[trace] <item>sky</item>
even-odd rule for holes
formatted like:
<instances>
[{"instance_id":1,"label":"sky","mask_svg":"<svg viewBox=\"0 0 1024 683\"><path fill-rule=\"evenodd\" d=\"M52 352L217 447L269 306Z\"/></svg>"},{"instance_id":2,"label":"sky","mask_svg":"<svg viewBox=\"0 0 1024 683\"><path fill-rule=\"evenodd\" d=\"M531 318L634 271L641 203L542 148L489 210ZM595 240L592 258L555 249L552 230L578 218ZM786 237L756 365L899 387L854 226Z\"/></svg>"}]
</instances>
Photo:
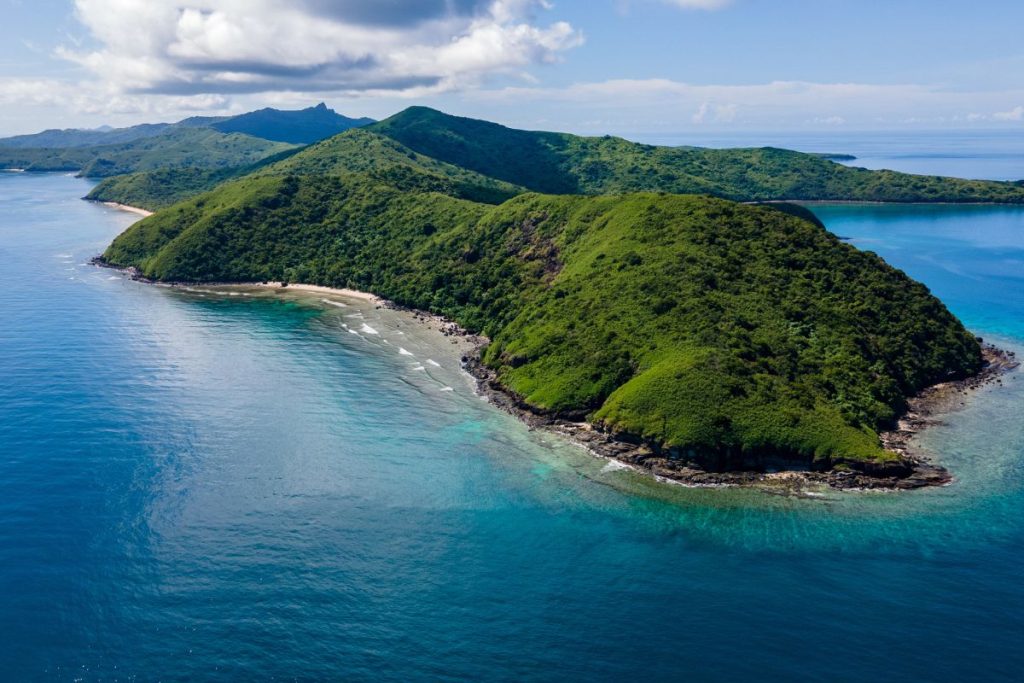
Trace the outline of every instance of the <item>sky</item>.
<instances>
[{"instance_id":1,"label":"sky","mask_svg":"<svg viewBox=\"0 0 1024 683\"><path fill-rule=\"evenodd\" d=\"M691 132L1024 129L1024 2L1017 0L627 0L0 0L0 136L62 128L177 120L186 116L240 113L261 107L298 108L324 102L345 115L383 118L415 103L525 128L639 136Z\"/></svg>"}]
</instances>

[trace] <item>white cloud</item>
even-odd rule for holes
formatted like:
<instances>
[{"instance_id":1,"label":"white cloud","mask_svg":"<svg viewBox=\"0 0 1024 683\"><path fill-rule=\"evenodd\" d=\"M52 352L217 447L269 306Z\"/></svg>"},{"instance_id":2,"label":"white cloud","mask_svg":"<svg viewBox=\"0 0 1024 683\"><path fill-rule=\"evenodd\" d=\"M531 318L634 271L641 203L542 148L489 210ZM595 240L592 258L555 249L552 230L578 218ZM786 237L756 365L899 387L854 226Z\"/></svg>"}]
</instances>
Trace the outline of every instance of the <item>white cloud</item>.
<instances>
[{"instance_id":1,"label":"white cloud","mask_svg":"<svg viewBox=\"0 0 1024 683\"><path fill-rule=\"evenodd\" d=\"M203 93L253 93L289 90L309 92L403 92L419 94L448 91L478 84L491 73L516 73L532 65L557 61L561 53L582 43L582 34L564 21L538 26L534 14L550 7L542 0L367 0L75 0L76 16L99 44L91 49L60 47L57 55L86 67L99 79L125 92L188 95Z\"/></svg>"},{"instance_id":2,"label":"white cloud","mask_svg":"<svg viewBox=\"0 0 1024 683\"><path fill-rule=\"evenodd\" d=\"M1016 107L1008 111L997 112L993 114L992 119L999 121L1020 121L1024 120L1024 106L1016 106Z\"/></svg>"},{"instance_id":3,"label":"white cloud","mask_svg":"<svg viewBox=\"0 0 1024 683\"><path fill-rule=\"evenodd\" d=\"M844 117L833 115L832 116L816 117L809 120L808 123L815 125L838 126L843 126L846 122Z\"/></svg>"},{"instance_id":4,"label":"white cloud","mask_svg":"<svg viewBox=\"0 0 1024 683\"><path fill-rule=\"evenodd\" d=\"M694 124L717 123L731 123L736 119L738 108L736 104L713 104L706 101L701 103L697 110L690 119Z\"/></svg>"},{"instance_id":5,"label":"white cloud","mask_svg":"<svg viewBox=\"0 0 1024 683\"><path fill-rule=\"evenodd\" d=\"M733 0L665 0L663 1L684 9L715 10L720 9L730 4Z\"/></svg>"},{"instance_id":6,"label":"white cloud","mask_svg":"<svg viewBox=\"0 0 1024 683\"><path fill-rule=\"evenodd\" d=\"M45 105L55 105L61 103L64 92L61 82L43 79L32 79L2 78L0 82L0 104Z\"/></svg>"},{"instance_id":7,"label":"white cloud","mask_svg":"<svg viewBox=\"0 0 1024 683\"><path fill-rule=\"evenodd\" d=\"M149 96L126 94L103 84L91 83L75 83L51 79L0 79L0 104L36 107L41 106L46 107L63 106L83 115L129 114L162 115L196 112L218 111L226 108L230 102L227 97L215 94L204 94L184 96Z\"/></svg>"}]
</instances>

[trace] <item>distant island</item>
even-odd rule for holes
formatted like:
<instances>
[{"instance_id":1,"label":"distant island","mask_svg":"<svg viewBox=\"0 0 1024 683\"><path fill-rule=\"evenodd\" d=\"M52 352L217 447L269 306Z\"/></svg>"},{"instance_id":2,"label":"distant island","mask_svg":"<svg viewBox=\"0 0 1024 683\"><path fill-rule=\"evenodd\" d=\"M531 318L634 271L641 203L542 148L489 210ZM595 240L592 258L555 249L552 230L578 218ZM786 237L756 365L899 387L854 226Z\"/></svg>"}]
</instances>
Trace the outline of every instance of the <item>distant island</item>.
<instances>
[{"instance_id":1,"label":"distant island","mask_svg":"<svg viewBox=\"0 0 1024 683\"><path fill-rule=\"evenodd\" d=\"M839 153L816 153L816 155L823 159L835 161L853 161L857 159L855 155Z\"/></svg>"},{"instance_id":2,"label":"distant island","mask_svg":"<svg viewBox=\"0 0 1024 683\"><path fill-rule=\"evenodd\" d=\"M372 292L401 306L441 314L483 339L478 357L464 359L485 390L512 411L566 427L604 453L684 481L736 481L708 473L763 471L767 468L807 469L838 486L913 486L948 482L948 474L885 446L880 437L908 407L908 399L932 384L970 379L988 365L980 343L927 289L872 254L843 243L802 206L764 200L796 199L1024 202L1024 188L1011 183L961 180L850 168L814 155L770 148L733 150L655 148L622 140L522 131L417 107L252 165L219 170L159 169L110 178L96 187L88 198L162 210L130 227L99 257L102 264L131 269L138 277L165 282L295 282Z\"/></svg>"},{"instance_id":3,"label":"distant island","mask_svg":"<svg viewBox=\"0 0 1024 683\"><path fill-rule=\"evenodd\" d=\"M103 178L132 172L178 168L220 170L253 164L279 153L326 138L352 128L374 123L372 119L354 119L337 114L322 104L297 111L266 109L231 117L192 117L176 123L145 124L124 128L47 130L41 133L0 139L0 168L14 168L33 172L75 172L87 177Z\"/></svg>"}]
</instances>

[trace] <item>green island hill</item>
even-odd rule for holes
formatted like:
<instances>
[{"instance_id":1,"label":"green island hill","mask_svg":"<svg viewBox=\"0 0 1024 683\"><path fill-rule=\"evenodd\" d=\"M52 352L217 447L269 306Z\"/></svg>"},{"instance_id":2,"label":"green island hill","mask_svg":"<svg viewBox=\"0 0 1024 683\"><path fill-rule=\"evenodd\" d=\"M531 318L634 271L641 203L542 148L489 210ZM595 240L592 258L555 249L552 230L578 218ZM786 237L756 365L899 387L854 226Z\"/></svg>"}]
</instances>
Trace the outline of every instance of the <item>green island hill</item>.
<instances>
[{"instance_id":1,"label":"green island hill","mask_svg":"<svg viewBox=\"0 0 1024 683\"><path fill-rule=\"evenodd\" d=\"M582 137L569 134L515 130L490 122L452 116L424 107L412 107L383 121L355 129L313 145L292 164L277 164L269 152L254 162L265 173L339 173L400 165L448 177L462 185L472 173L472 185L489 188L486 194L467 192L465 197L496 204L519 192L598 195L648 191L709 195L739 201L804 201L827 200L886 202L1024 203L1024 183L983 181L868 170L845 166L823 156L772 148L738 149L675 148L640 144L614 137ZM190 169L175 160L173 174L162 168L140 169L135 173L107 178L90 192L89 199L112 201L155 210L216 187L220 183L255 171L248 162L229 169L222 164L204 163Z\"/></svg>"},{"instance_id":2,"label":"green island hill","mask_svg":"<svg viewBox=\"0 0 1024 683\"><path fill-rule=\"evenodd\" d=\"M441 314L490 339L480 358L498 386L535 413L588 421L606 432L707 469L757 468L776 457L810 468L886 472L906 470L900 455L883 449L878 435L905 409L907 398L930 384L973 375L984 365L979 343L928 290L878 258L841 242L800 206L744 204L712 196L640 191L614 183L580 186L587 174L561 170L565 157L549 154L550 180L531 180L526 163L518 168L511 148L492 149L494 164L464 151L447 153L403 132L404 142L375 126L342 134L164 209L128 228L101 256L108 265L133 268L144 277L168 282L245 282L279 280L365 290L406 306ZM1024 190L1009 184L924 179L949 195L989 192L1017 202ZM760 190L739 199L790 197L794 184L760 172L742 176ZM834 177L875 178L864 186L885 194L887 173L855 172L811 155L796 155L831 169ZM561 137L602 151L624 146L633 155L650 154L625 140ZM738 154L788 158L781 150L746 150ZM571 194L542 194L526 190L537 184ZM725 172L700 182L725 187ZM633 177L632 159L621 163L626 178Z\"/></svg>"},{"instance_id":3,"label":"green island hill","mask_svg":"<svg viewBox=\"0 0 1024 683\"><path fill-rule=\"evenodd\" d=\"M34 172L74 172L86 177L101 178L141 171L153 171L180 168L226 169L249 165L294 146L287 143L275 142L238 133L224 134L210 128L180 128L127 142L94 146L58 148L0 148L0 167L22 169Z\"/></svg>"},{"instance_id":4,"label":"green island hill","mask_svg":"<svg viewBox=\"0 0 1024 683\"><path fill-rule=\"evenodd\" d=\"M134 173L153 174L150 184L155 191L150 205L157 206L171 197L199 188L198 181L203 178L203 188L208 189L225 180L248 172L253 165L271 162L282 152L331 137L341 132L373 123L371 119L353 119L339 114L322 104L307 109L288 111L267 108L231 117L193 117L174 123L144 124L125 128L84 130L64 129L0 139L0 168L16 168L34 172L71 171L86 177L103 178ZM180 168L181 174L172 180L168 171ZM161 183L169 183L170 189L158 190Z\"/></svg>"}]
</instances>

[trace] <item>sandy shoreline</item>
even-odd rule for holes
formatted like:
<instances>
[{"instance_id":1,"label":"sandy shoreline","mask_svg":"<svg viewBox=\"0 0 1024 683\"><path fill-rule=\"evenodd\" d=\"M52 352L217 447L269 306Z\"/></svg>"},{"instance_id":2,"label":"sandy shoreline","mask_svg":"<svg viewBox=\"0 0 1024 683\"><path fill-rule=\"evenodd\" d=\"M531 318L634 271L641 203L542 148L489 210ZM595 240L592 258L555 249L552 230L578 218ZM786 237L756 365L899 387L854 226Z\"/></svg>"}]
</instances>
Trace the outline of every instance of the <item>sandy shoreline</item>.
<instances>
[{"instance_id":1,"label":"sandy shoreline","mask_svg":"<svg viewBox=\"0 0 1024 683\"><path fill-rule=\"evenodd\" d=\"M938 417L957 409L961 395L999 381L1002 375L1019 367L1016 356L990 345L984 345L986 365L977 375L961 380L934 385L908 400L908 409L894 429L880 434L884 447L901 457L888 471L852 471L837 468L818 470L781 459L771 471L748 470L717 472L702 469L688 462L676 460L658 452L652 445L616 437L590 424L536 411L498 383L495 374L480 362L480 352L490 340L469 333L456 323L436 314L405 307L368 292L317 285L274 282L218 283L159 283L141 277L132 269L120 269L139 281L171 287L253 288L284 292L292 291L345 297L408 313L417 322L447 337L454 337L469 343L469 350L461 354L461 368L475 380L477 393L499 408L519 418L532 429L539 428L566 439L594 455L668 483L702 487L740 486L762 488L774 493L803 494L809 489L827 487L839 490L900 490L949 484L953 478L947 470L930 462L927 456L912 451L912 440L916 434L939 421ZM95 259L97 265L111 267Z\"/></svg>"},{"instance_id":2,"label":"sandy shoreline","mask_svg":"<svg viewBox=\"0 0 1024 683\"><path fill-rule=\"evenodd\" d=\"M290 283L286 284L276 281L267 282L237 283L218 285L224 287L230 287L237 286L255 288L298 291L323 294L334 295L371 302L380 305L394 306L391 303L382 298L370 293L344 288L338 288L316 285L297 283Z\"/></svg>"},{"instance_id":3,"label":"sandy shoreline","mask_svg":"<svg viewBox=\"0 0 1024 683\"><path fill-rule=\"evenodd\" d=\"M137 207L132 206L115 202L103 201L102 204L112 208L136 214L145 217L151 216L154 212Z\"/></svg>"},{"instance_id":4,"label":"sandy shoreline","mask_svg":"<svg viewBox=\"0 0 1024 683\"><path fill-rule=\"evenodd\" d=\"M378 305L399 308L390 302L374 294L346 288L335 288L326 286L296 283L285 283L278 281L254 282L199 282L195 283L181 282L168 282L154 281L138 275L133 269L123 269L106 265L95 259L94 264L104 267L112 268L127 273L133 280L164 287L187 289L198 287L221 289L261 289L277 291L295 291L338 296L365 301Z\"/></svg>"}]
</instances>

